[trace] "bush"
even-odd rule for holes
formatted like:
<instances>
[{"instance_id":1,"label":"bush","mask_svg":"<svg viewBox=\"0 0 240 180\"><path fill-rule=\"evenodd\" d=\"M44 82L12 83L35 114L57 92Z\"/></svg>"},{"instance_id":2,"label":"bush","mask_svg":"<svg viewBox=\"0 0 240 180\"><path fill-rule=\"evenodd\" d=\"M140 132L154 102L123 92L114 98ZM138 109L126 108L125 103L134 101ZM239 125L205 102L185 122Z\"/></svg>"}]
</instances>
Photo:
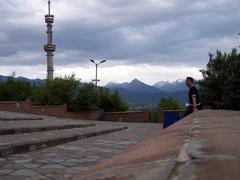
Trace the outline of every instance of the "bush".
<instances>
[{"instance_id":1,"label":"bush","mask_svg":"<svg viewBox=\"0 0 240 180\"><path fill-rule=\"evenodd\" d=\"M105 111L106 112L122 111L126 111L130 108L129 107L125 102L124 103L118 93L117 89L112 95L106 88L100 88L99 90L99 94L100 98L99 107Z\"/></svg>"},{"instance_id":2,"label":"bush","mask_svg":"<svg viewBox=\"0 0 240 180\"><path fill-rule=\"evenodd\" d=\"M128 105L122 101L117 91L113 94L111 93L105 88L99 87L101 88L97 88L92 84L84 84L79 87L77 95L74 99L71 105L71 109L74 111L91 111L102 110L106 112L120 111L124 111L128 110Z\"/></svg>"},{"instance_id":3,"label":"bush","mask_svg":"<svg viewBox=\"0 0 240 180\"><path fill-rule=\"evenodd\" d=\"M96 87L92 84L80 84L76 79L74 75L69 76L61 77L50 80L46 80L44 84L40 86L31 85L30 83L22 81L18 81L11 77L6 81L0 83L0 101L23 101L30 97L32 101L33 105L61 105L65 103L68 104L68 109L71 111L96 111L100 110L109 111L124 111L128 110L128 105L123 102L117 91L115 93L111 93L105 88L99 87L101 88Z\"/></svg>"},{"instance_id":4,"label":"bush","mask_svg":"<svg viewBox=\"0 0 240 180\"><path fill-rule=\"evenodd\" d=\"M91 83L80 84L75 78L73 74L72 76L68 76L56 78L52 80L47 80L43 86L33 88L32 101L34 105L61 105L64 103L68 103L68 109L75 112L82 111L97 111L101 110L108 111L124 111L128 110L128 105L123 102L117 92L113 93L113 94L109 92L106 88L97 88Z\"/></svg>"},{"instance_id":5,"label":"bush","mask_svg":"<svg viewBox=\"0 0 240 180\"><path fill-rule=\"evenodd\" d=\"M149 123L157 123L158 121L158 113L157 109L150 109L149 114Z\"/></svg>"},{"instance_id":6,"label":"bush","mask_svg":"<svg viewBox=\"0 0 240 180\"><path fill-rule=\"evenodd\" d=\"M0 101L24 101L31 96L31 90L32 92L31 84L23 81L16 80L12 77L9 77L6 81L2 82L0 82Z\"/></svg>"},{"instance_id":7,"label":"bush","mask_svg":"<svg viewBox=\"0 0 240 180\"><path fill-rule=\"evenodd\" d=\"M70 109L74 111L93 111L100 110L99 103L99 96L98 89L92 84L82 84L77 90L76 95L73 99L71 103L69 105Z\"/></svg>"},{"instance_id":8,"label":"bush","mask_svg":"<svg viewBox=\"0 0 240 180\"><path fill-rule=\"evenodd\" d=\"M70 104L73 98L77 88L78 84L73 74L72 76L65 76L64 78L60 77L51 80L47 80L43 86L33 88L32 99L33 104L36 105L61 105L64 103Z\"/></svg>"}]
</instances>

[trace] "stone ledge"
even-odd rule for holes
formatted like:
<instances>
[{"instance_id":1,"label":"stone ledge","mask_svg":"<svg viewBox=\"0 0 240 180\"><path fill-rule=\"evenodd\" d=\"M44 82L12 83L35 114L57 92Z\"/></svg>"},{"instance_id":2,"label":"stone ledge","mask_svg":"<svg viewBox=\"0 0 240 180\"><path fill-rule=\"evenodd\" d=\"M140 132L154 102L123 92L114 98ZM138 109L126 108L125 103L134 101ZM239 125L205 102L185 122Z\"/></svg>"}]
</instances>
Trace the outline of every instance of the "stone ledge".
<instances>
[{"instance_id":1,"label":"stone ledge","mask_svg":"<svg viewBox=\"0 0 240 180\"><path fill-rule=\"evenodd\" d=\"M240 112L232 111L224 111L204 110L191 115L181 120L172 126L164 130L150 138L137 144L132 146L125 151L91 168L87 171L79 175L72 178L72 180L110 180L108 179L117 180L142 180L144 179L157 180L161 179L166 180L183 180L198 179L203 180L208 179L229 180L227 179L238 180L240 177L239 164L240 166L240 141L239 137L240 133Z\"/></svg>"},{"instance_id":2,"label":"stone ledge","mask_svg":"<svg viewBox=\"0 0 240 180\"><path fill-rule=\"evenodd\" d=\"M42 120L44 119L40 117L38 118L0 118L0 121L27 121L38 120Z\"/></svg>"},{"instance_id":3,"label":"stone ledge","mask_svg":"<svg viewBox=\"0 0 240 180\"><path fill-rule=\"evenodd\" d=\"M52 125L37 127L31 127L9 128L0 128L0 135L6 135L15 134L19 134L35 132L47 131L54 130L68 129L77 128L83 128L95 126L95 124L69 124L65 125L61 125L53 126Z\"/></svg>"}]
</instances>

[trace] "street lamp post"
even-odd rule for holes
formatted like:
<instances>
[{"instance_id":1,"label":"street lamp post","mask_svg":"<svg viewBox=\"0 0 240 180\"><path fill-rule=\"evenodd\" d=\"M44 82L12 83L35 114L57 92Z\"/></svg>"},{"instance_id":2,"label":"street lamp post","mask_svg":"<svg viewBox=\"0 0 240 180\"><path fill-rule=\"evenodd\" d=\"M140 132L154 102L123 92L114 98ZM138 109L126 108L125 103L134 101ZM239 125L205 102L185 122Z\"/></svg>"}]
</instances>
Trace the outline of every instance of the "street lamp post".
<instances>
[{"instance_id":1,"label":"street lamp post","mask_svg":"<svg viewBox=\"0 0 240 180\"><path fill-rule=\"evenodd\" d=\"M107 61L105 60L100 61L102 62L96 63L95 60L91 59L90 60L91 62L95 64L96 69L95 80L94 79L96 88L97 86L97 82L101 80L98 80L97 71L98 73L98 66L103 63Z\"/></svg>"}]
</instances>

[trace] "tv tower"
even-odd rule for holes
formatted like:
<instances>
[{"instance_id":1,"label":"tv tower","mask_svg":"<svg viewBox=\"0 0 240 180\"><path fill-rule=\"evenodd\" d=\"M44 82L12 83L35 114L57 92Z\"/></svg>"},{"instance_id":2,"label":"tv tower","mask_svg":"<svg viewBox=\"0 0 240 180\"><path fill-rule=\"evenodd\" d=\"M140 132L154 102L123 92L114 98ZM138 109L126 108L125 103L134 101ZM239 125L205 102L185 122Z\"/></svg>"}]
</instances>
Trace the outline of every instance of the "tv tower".
<instances>
[{"instance_id":1,"label":"tv tower","mask_svg":"<svg viewBox=\"0 0 240 180\"><path fill-rule=\"evenodd\" d=\"M54 52L56 49L56 45L53 44L52 39L53 39L52 37L53 33L52 29L54 21L54 15L51 15L51 4L50 0L48 0L48 13L49 14L45 15L45 21L47 24L47 43L48 44L44 45L44 50L47 54L46 53L47 59L47 79L53 79L53 70L54 72L53 65L53 60Z\"/></svg>"}]
</instances>

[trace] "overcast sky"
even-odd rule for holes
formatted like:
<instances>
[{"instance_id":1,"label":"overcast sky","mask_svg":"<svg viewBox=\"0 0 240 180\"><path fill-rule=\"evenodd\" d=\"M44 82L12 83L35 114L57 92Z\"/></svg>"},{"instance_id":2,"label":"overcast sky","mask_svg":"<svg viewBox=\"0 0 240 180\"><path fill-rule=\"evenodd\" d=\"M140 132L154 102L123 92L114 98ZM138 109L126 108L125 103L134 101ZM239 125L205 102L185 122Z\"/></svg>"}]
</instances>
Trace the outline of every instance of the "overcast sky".
<instances>
[{"instance_id":1,"label":"overcast sky","mask_svg":"<svg viewBox=\"0 0 240 180\"><path fill-rule=\"evenodd\" d=\"M76 73L77 77L88 83L95 75L94 65L89 62L89 57L98 60L107 59L106 63L100 65L99 76L102 86L110 81L119 82L131 81L132 79L137 78L149 84L164 80L171 80L181 79L190 75L198 79L202 77L198 70L204 68L208 60L208 52L214 53L217 49L228 51L240 44L240 38L238 34L240 30L240 0L234 0L52 0L52 12L55 16L54 31L54 42L57 46L54 61L55 76ZM42 47L46 42L46 25L44 21L44 16L47 12L47 0L1 0L0 5L0 74L8 75L15 71L18 76L24 76L30 78L46 78L46 57Z\"/></svg>"}]
</instances>

